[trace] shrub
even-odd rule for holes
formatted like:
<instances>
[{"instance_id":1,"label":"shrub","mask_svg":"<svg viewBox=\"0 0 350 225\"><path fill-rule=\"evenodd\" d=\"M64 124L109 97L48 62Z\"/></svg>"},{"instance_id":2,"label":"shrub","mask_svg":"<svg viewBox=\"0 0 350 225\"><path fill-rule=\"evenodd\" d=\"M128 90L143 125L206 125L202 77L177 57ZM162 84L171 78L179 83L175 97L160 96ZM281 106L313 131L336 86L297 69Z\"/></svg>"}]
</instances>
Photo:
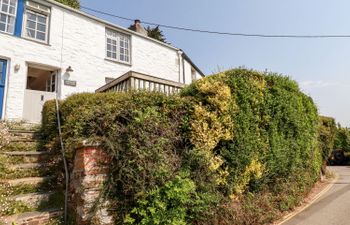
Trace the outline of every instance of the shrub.
<instances>
[{"instance_id":1,"label":"shrub","mask_svg":"<svg viewBox=\"0 0 350 225\"><path fill-rule=\"evenodd\" d=\"M335 142L334 144L336 149L339 149L350 152L350 129L346 127L343 127L339 124L338 124L336 133Z\"/></svg>"},{"instance_id":2,"label":"shrub","mask_svg":"<svg viewBox=\"0 0 350 225\"><path fill-rule=\"evenodd\" d=\"M104 148L111 156L110 175L105 194L117 210L116 215L119 221L144 224L216 224L232 224L232 221L247 221L240 224L265 224L280 216L282 211L288 210L296 206L317 180L322 162L322 152L317 142L319 119L316 108L311 98L301 92L296 82L274 73L264 73L243 69L235 69L199 80L188 86L179 95L169 96L158 93L137 92L119 93L80 94L71 96L60 104L63 135L69 159L73 156L75 146L79 141L87 138L101 141ZM55 141L55 121L52 102L45 105L43 131L47 139Z\"/></svg>"},{"instance_id":3,"label":"shrub","mask_svg":"<svg viewBox=\"0 0 350 225\"><path fill-rule=\"evenodd\" d=\"M320 148L322 152L323 167L322 168L324 174L326 169L325 167L327 162L327 161L331 154L334 149L335 140L337 133L337 129L336 124L334 118L327 117L323 116L320 116L319 138L319 140Z\"/></svg>"},{"instance_id":4,"label":"shrub","mask_svg":"<svg viewBox=\"0 0 350 225\"><path fill-rule=\"evenodd\" d=\"M195 183L188 178L183 178L180 176L176 176L173 180L166 182L163 186L151 191L142 199L138 200L135 208L131 210L132 217L128 214L125 221L128 224L167 224L182 225L187 224L189 214L187 211L196 207L197 200Z\"/></svg>"},{"instance_id":5,"label":"shrub","mask_svg":"<svg viewBox=\"0 0 350 225\"><path fill-rule=\"evenodd\" d=\"M318 120L317 110L311 99L300 91L296 82L276 74L265 74L244 69L236 69L203 79L189 86L182 92L182 96L196 99L200 107L205 107L213 115L205 127L212 128L213 132L219 130L223 137L215 136L211 140L215 143L210 146L206 145L212 152L218 160L222 171L226 171L226 189L229 194L239 194L248 190L253 191L258 190L265 184L275 184L275 180L295 175L304 170L308 170L312 175L313 179L317 179L317 174L310 166L315 165L316 170L319 163L316 159L319 152L316 147L316 140ZM218 89L223 90L231 96L227 98L221 97L218 102L230 109L226 111L215 105L216 95L212 94ZM212 123L216 121L224 121L221 130ZM197 131L192 129L193 135L197 135ZM256 169L251 169L252 164L255 164ZM207 88L213 83L213 88ZM229 134L224 136L225 132Z\"/></svg>"}]
</instances>

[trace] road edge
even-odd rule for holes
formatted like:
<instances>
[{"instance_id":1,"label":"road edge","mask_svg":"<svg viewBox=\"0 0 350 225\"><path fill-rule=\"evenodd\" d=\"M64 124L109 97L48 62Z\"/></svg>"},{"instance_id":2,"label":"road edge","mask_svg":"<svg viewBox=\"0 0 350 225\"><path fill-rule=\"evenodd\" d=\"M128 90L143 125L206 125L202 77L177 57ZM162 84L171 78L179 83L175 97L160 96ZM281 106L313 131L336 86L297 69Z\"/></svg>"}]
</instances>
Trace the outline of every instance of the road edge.
<instances>
[{"instance_id":1,"label":"road edge","mask_svg":"<svg viewBox=\"0 0 350 225\"><path fill-rule=\"evenodd\" d=\"M304 206L299 209L296 210L285 216L282 221L279 222L273 225L281 225L288 221L297 215L302 212L310 206L316 201L329 191L333 186L336 181L337 181L339 177L338 174L335 174L335 176L325 188L317 194L316 193L315 197Z\"/></svg>"}]
</instances>

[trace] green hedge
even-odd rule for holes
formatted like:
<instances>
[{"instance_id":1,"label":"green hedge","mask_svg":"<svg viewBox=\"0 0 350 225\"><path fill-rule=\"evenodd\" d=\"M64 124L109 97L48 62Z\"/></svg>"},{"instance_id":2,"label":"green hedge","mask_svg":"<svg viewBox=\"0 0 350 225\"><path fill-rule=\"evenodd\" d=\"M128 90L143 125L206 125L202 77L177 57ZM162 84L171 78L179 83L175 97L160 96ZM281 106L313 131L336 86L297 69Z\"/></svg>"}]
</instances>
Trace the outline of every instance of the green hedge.
<instances>
[{"instance_id":1,"label":"green hedge","mask_svg":"<svg viewBox=\"0 0 350 225\"><path fill-rule=\"evenodd\" d=\"M323 170L324 173L325 171L325 167L328 160L331 154L334 149L335 141L337 133L337 127L335 121L335 119L330 117L320 116L319 138L320 149L322 150L322 159L324 163Z\"/></svg>"},{"instance_id":2,"label":"green hedge","mask_svg":"<svg viewBox=\"0 0 350 225\"><path fill-rule=\"evenodd\" d=\"M336 134L334 145L335 148L337 149L341 149L347 152L350 152L350 129L346 127L343 127L339 124L338 123Z\"/></svg>"},{"instance_id":3,"label":"green hedge","mask_svg":"<svg viewBox=\"0 0 350 225\"><path fill-rule=\"evenodd\" d=\"M318 143L319 118L313 100L301 92L296 82L277 74L259 72L243 69L236 69L201 79L185 88L180 95L168 96L158 93L136 92L122 93L80 94L74 95L60 103L64 140L68 150L67 156L71 158L74 154L74 147L77 142L86 138L100 140L112 159L110 178L106 185L106 195L117 209L116 216L121 223L138 224L261 224L268 223L279 217L283 211L288 210L297 205L317 180L322 162L322 153ZM47 102L44 107L43 128L47 142L55 140L56 134L53 103Z\"/></svg>"}]
</instances>

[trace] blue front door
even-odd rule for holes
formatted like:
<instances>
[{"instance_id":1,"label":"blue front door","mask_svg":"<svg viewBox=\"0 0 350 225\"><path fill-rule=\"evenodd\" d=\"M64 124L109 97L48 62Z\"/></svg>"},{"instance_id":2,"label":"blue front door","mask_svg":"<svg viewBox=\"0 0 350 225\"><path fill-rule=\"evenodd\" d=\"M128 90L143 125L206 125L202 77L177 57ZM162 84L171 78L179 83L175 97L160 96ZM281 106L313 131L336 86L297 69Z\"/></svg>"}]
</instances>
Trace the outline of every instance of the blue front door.
<instances>
[{"instance_id":1,"label":"blue front door","mask_svg":"<svg viewBox=\"0 0 350 225\"><path fill-rule=\"evenodd\" d=\"M6 81L6 73L7 61L5 60L0 59L0 119L1 119L3 115L2 115L4 104L5 85Z\"/></svg>"}]
</instances>

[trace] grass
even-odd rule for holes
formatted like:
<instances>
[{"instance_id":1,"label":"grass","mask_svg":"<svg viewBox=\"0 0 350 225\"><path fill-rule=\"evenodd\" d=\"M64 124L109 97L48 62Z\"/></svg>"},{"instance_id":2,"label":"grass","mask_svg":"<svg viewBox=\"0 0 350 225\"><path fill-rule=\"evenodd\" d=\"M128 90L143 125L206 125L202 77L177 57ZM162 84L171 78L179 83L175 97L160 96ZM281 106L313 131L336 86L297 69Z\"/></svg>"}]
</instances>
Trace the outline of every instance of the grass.
<instances>
[{"instance_id":1,"label":"grass","mask_svg":"<svg viewBox=\"0 0 350 225\"><path fill-rule=\"evenodd\" d=\"M11 142L6 146L1 149L1 151L5 152L20 151L36 151L37 149L37 145L39 145L35 142Z\"/></svg>"},{"instance_id":2,"label":"grass","mask_svg":"<svg viewBox=\"0 0 350 225\"><path fill-rule=\"evenodd\" d=\"M64 224L63 217L63 216L58 217L60 218L54 218L50 219L49 223L46 225L63 225Z\"/></svg>"},{"instance_id":3,"label":"grass","mask_svg":"<svg viewBox=\"0 0 350 225\"><path fill-rule=\"evenodd\" d=\"M44 166L39 168L17 169L11 169L10 166L22 163L24 163L29 160L25 160L24 157L20 156L11 156L1 155L0 153L0 180L3 179L12 179L28 177L46 176L50 174L55 174L55 171L58 169L54 162L48 162L48 164Z\"/></svg>"},{"instance_id":4,"label":"grass","mask_svg":"<svg viewBox=\"0 0 350 225\"><path fill-rule=\"evenodd\" d=\"M8 216L32 211L43 210L49 208L61 208L64 202L64 197L62 188L59 184L58 179L54 179L46 181L38 185L23 184L21 185L11 186L1 181L3 179L14 179L28 177L38 177L57 174L60 169L60 164L58 164L58 160L53 159L46 165L40 168L18 169L11 169L10 166L22 163L32 162L31 160L22 156L11 156L0 154L0 212L0 216ZM31 206L23 202L14 200L13 197L17 195L52 191L54 190L58 192L51 195L48 200L39 202L37 205ZM25 151L37 151L39 146L37 142L20 142L11 142L0 150L0 152ZM37 130L37 127L29 126L23 126L23 123L9 123L8 128L12 130ZM62 224L62 218L52 218L48 224L51 225L58 225ZM46 162L45 158L42 159Z\"/></svg>"},{"instance_id":5,"label":"grass","mask_svg":"<svg viewBox=\"0 0 350 225\"><path fill-rule=\"evenodd\" d=\"M23 121L18 122L10 121L12 122L7 122L6 124L8 128L8 129L13 130L19 130L32 131L36 131L40 129L40 125L34 124L27 124Z\"/></svg>"},{"instance_id":6,"label":"grass","mask_svg":"<svg viewBox=\"0 0 350 225\"><path fill-rule=\"evenodd\" d=\"M30 185L26 184L15 186L11 186L4 183L0 183L0 216L4 216L22 213L35 210L39 208L34 208L29 206L22 202L12 200L12 197L17 195L48 191L53 189L57 189L57 179L46 181L39 185ZM36 176L41 176L50 174L54 174L55 167L50 168L37 169L11 170L8 167L8 165L18 163L20 162L19 157L11 157L0 155L0 179L12 179L25 177ZM40 209L44 209L42 208L51 204L55 205L61 203L60 196L54 195L50 201L41 204Z\"/></svg>"},{"instance_id":7,"label":"grass","mask_svg":"<svg viewBox=\"0 0 350 225\"><path fill-rule=\"evenodd\" d=\"M15 186L10 186L5 184L0 184L0 195L13 196L23 194L27 194L37 192L43 192L47 191L52 190L54 185L58 186L56 185L58 184L54 181L46 181L44 182L38 186L36 185L26 184ZM55 190L59 189L60 188L56 188Z\"/></svg>"},{"instance_id":8,"label":"grass","mask_svg":"<svg viewBox=\"0 0 350 225\"><path fill-rule=\"evenodd\" d=\"M50 197L48 201L44 201L39 203L38 207L32 207L20 201L14 201L11 197L22 194L26 194L38 192L43 192L47 191L52 190L53 184L48 182L44 183L38 187L34 185L23 185L12 187L4 184L0 184L0 216L6 216L26 212L38 210L42 210L48 208L56 208L61 207L64 201L64 196L62 190L57 190L60 192L55 193ZM55 190L60 189L59 187Z\"/></svg>"},{"instance_id":9,"label":"grass","mask_svg":"<svg viewBox=\"0 0 350 225\"><path fill-rule=\"evenodd\" d=\"M6 168L0 171L0 179L15 179L29 177L36 177L47 176L53 173L52 169L47 167L43 167L41 168L23 169L18 169L14 170Z\"/></svg>"},{"instance_id":10,"label":"grass","mask_svg":"<svg viewBox=\"0 0 350 225\"><path fill-rule=\"evenodd\" d=\"M5 184L0 184L0 206L1 204L0 211L0 216L4 216L11 215L28 211L32 210L31 209L31 208L25 204L24 203L15 201L11 199L11 196L15 196L16 194L12 188Z\"/></svg>"}]
</instances>

